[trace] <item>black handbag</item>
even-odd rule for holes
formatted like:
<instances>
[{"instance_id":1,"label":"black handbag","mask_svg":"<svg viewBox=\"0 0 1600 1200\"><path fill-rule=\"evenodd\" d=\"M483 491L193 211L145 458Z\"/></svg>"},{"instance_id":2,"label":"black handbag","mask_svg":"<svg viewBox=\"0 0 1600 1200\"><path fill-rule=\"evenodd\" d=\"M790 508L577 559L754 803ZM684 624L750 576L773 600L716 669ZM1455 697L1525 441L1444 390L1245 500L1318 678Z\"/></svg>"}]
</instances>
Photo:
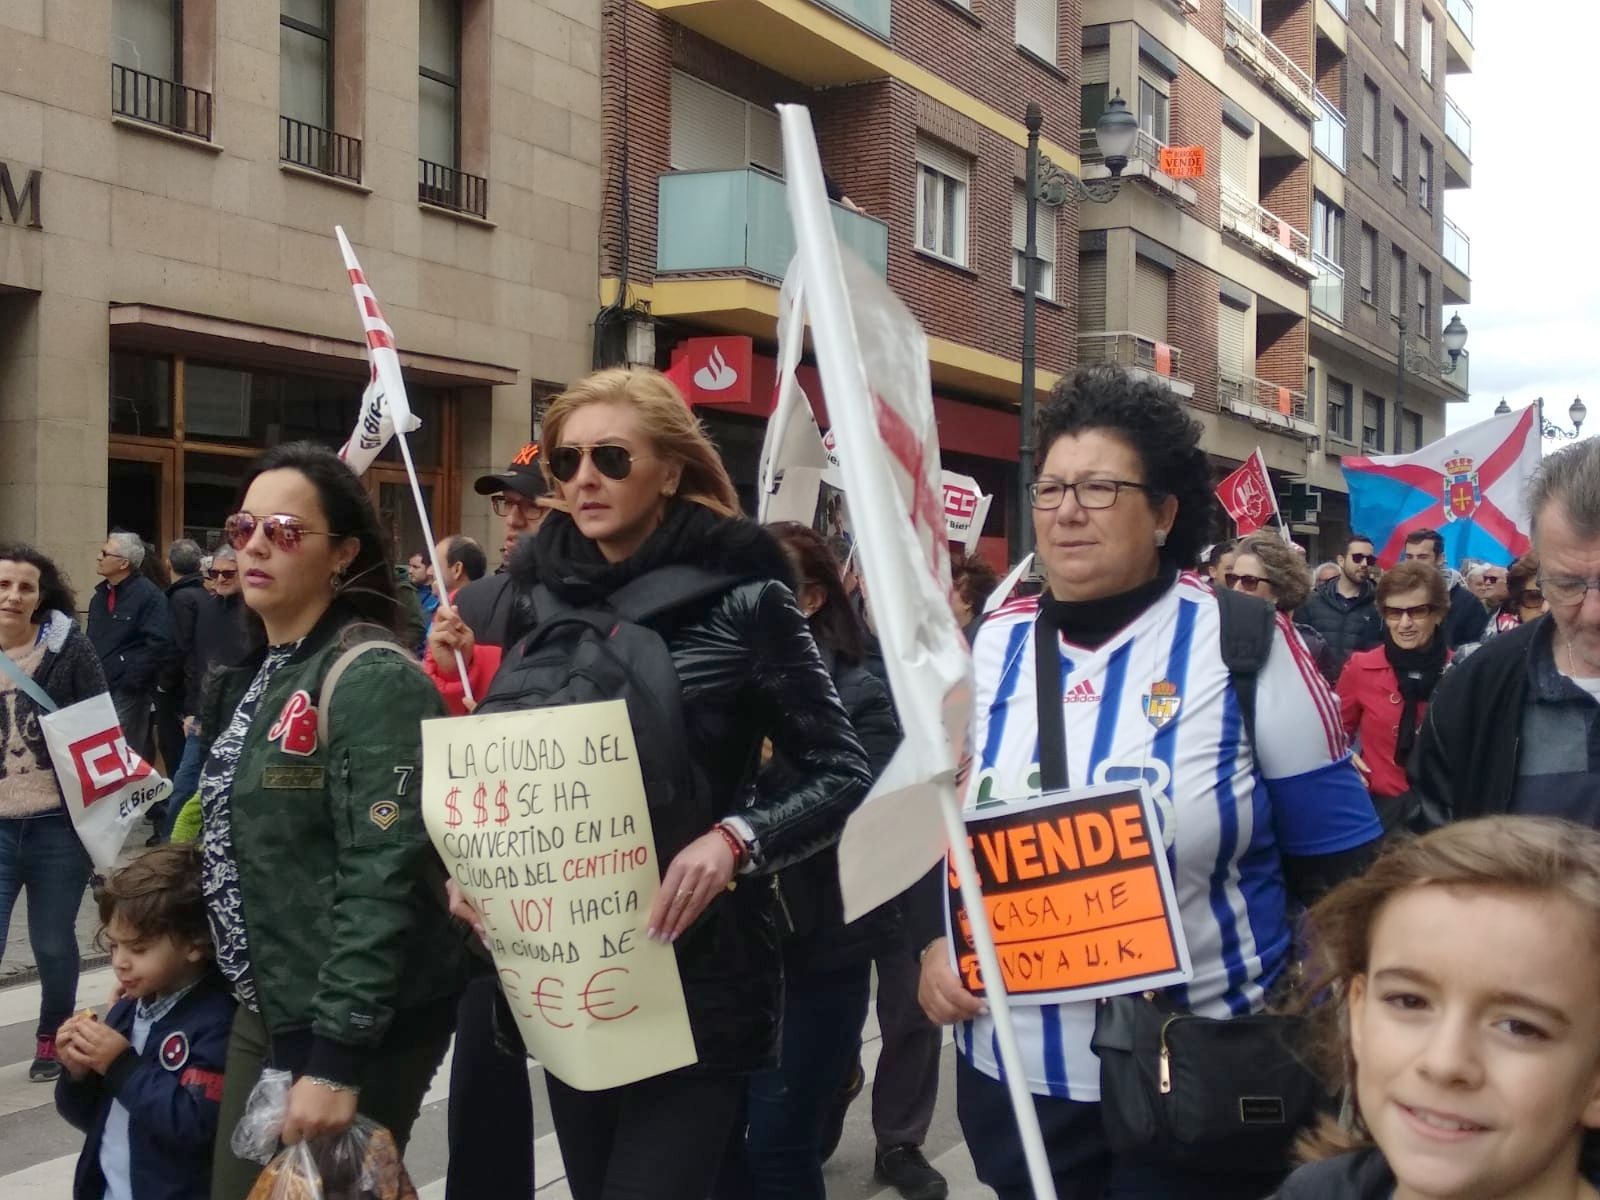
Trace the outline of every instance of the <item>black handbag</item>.
<instances>
[{"instance_id":1,"label":"black handbag","mask_svg":"<svg viewBox=\"0 0 1600 1200\"><path fill-rule=\"evenodd\" d=\"M1190 1014L1171 1005L1161 993L1149 992L1100 999L1091 1047L1100 1059L1101 1107L1106 1140L1114 1152L1141 1155L1197 1170L1287 1170L1294 1136L1314 1120L1324 1091L1302 1058L1299 1042L1304 1029L1300 1019L1263 1013L1220 1020ZM1239 604L1235 593L1220 594L1223 658L1231 674L1248 734L1253 738L1256 676L1272 643L1273 619L1270 606L1256 602ZM1068 788L1064 720L1057 699L1060 689L1036 685L1042 790L1048 792ZM1036 681L1055 678L1059 669L1056 647L1060 635L1043 608L1035 631Z\"/></svg>"}]
</instances>

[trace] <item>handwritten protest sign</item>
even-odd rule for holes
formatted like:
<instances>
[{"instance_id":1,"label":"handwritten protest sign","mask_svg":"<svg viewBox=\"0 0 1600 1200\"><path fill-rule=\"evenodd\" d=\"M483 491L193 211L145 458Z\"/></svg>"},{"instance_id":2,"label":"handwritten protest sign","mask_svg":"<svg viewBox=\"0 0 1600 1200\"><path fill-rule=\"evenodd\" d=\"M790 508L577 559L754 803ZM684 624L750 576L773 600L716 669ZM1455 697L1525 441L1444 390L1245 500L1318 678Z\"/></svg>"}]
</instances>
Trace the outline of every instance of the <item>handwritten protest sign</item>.
<instances>
[{"instance_id":1,"label":"handwritten protest sign","mask_svg":"<svg viewBox=\"0 0 1600 1200\"><path fill-rule=\"evenodd\" d=\"M1170 985L1190 979L1190 963L1153 802L1145 789L1109 785L1050 794L1023 802L968 811L966 823L1006 990L1015 1002L1038 1004L1089 999ZM967 912L953 871L948 874L951 946L956 968L970 992L985 994Z\"/></svg>"},{"instance_id":2,"label":"handwritten protest sign","mask_svg":"<svg viewBox=\"0 0 1600 1200\"><path fill-rule=\"evenodd\" d=\"M625 702L619 701L423 722L423 815L432 841L452 876L480 912L503 990L529 1050L559 1079L580 1091L615 1087L691 1064L697 1061L674 950L644 938L644 922L661 881L637 753Z\"/></svg>"}]
</instances>

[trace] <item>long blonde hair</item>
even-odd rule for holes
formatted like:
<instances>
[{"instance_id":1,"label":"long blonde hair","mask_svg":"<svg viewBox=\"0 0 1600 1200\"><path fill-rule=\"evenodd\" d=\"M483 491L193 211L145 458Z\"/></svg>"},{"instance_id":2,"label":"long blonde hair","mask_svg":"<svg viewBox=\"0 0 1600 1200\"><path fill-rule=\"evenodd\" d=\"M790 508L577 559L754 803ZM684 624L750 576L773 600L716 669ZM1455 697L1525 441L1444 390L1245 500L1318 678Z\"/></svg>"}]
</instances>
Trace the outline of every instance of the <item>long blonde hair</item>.
<instances>
[{"instance_id":1,"label":"long blonde hair","mask_svg":"<svg viewBox=\"0 0 1600 1200\"><path fill-rule=\"evenodd\" d=\"M1351 1095L1350 1122L1343 1126L1330 1119L1301 1139L1298 1148L1302 1159L1313 1160L1374 1144L1354 1102L1355 1066L1350 1045L1348 996L1351 979L1368 972L1373 929L1385 905L1402 892L1427 886L1566 897L1586 912L1592 923L1596 949L1600 951L1600 831L1555 818L1495 816L1459 822L1391 846L1363 876L1345 882L1322 899L1307 913L1305 933L1310 951L1298 990L1296 1007L1310 1018L1314 1052L1327 1083ZM1585 1137L1585 1161L1592 1161L1598 1138L1592 1132Z\"/></svg>"},{"instance_id":2,"label":"long blonde hair","mask_svg":"<svg viewBox=\"0 0 1600 1200\"><path fill-rule=\"evenodd\" d=\"M659 372L648 368L610 368L593 373L572 384L551 402L543 418L541 442L548 447L560 446L563 425L575 411L592 403L623 402L632 408L655 453L680 465L682 474L677 496L727 518L741 514L737 493L719 453L675 386ZM542 469L559 495L560 485L549 473L547 453L541 457Z\"/></svg>"}]
</instances>

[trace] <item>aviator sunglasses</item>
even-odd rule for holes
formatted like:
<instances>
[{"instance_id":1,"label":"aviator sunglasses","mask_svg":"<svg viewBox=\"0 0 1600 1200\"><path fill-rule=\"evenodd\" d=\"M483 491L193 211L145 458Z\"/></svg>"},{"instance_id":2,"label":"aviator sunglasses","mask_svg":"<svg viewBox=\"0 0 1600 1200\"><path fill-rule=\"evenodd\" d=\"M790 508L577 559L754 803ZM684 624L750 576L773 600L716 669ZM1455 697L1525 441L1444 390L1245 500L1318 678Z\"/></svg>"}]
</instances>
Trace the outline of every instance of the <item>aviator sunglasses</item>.
<instances>
[{"instance_id":1,"label":"aviator sunglasses","mask_svg":"<svg viewBox=\"0 0 1600 1200\"><path fill-rule=\"evenodd\" d=\"M259 517L244 510L226 518L223 527L224 536L235 550L242 551L251 540L259 525L271 544L280 551L290 552L297 551L306 536L334 537L333 532L308 529L299 517L283 514Z\"/></svg>"},{"instance_id":2,"label":"aviator sunglasses","mask_svg":"<svg viewBox=\"0 0 1600 1200\"><path fill-rule=\"evenodd\" d=\"M617 482L628 478L636 458L623 446L612 444L594 445L565 445L556 447L548 453L547 462L550 473L558 482L569 483L581 468L583 458L589 457L600 474Z\"/></svg>"}]
</instances>

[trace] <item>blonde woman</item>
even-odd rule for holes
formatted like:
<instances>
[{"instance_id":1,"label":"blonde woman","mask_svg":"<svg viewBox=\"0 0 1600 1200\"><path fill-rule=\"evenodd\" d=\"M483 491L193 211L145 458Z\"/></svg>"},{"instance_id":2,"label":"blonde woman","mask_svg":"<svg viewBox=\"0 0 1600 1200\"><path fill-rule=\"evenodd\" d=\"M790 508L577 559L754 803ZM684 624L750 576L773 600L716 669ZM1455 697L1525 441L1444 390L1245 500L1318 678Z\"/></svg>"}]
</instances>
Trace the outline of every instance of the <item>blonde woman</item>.
<instances>
[{"instance_id":1,"label":"blonde woman","mask_svg":"<svg viewBox=\"0 0 1600 1200\"><path fill-rule=\"evenodd\" d=\"M695 568L716 582L663 615L642 620L665 641L681 691L682 749L696 776L690 785L650 792L656 860L664 866L662 887L643 923L646 935L675 946L699 1061L689 1068L609 1090L584 1093L547 1075L552 1114L575 1200L704 1200L740 1115L750 1072L776 1065L782 998L782 968L772 891L761 878L827 847L871 782L870 768L793 593L791 568L773 535L739 515L736 492L715 449L673 386L655 371L617 369L586 377L553 401L543 420L543 464L568 512L551 512L537 536L534 555L515 557L511 570L528 575L539 617L564 609L608 611L618 590L669 568ZM785 787L757 793L752 787L766 738L794 769ZM508 650L491 695L515 695L518 672L544 669ZM650 748L640 743L646 778L652 778Z\"/></svg>"}]
</instances>

